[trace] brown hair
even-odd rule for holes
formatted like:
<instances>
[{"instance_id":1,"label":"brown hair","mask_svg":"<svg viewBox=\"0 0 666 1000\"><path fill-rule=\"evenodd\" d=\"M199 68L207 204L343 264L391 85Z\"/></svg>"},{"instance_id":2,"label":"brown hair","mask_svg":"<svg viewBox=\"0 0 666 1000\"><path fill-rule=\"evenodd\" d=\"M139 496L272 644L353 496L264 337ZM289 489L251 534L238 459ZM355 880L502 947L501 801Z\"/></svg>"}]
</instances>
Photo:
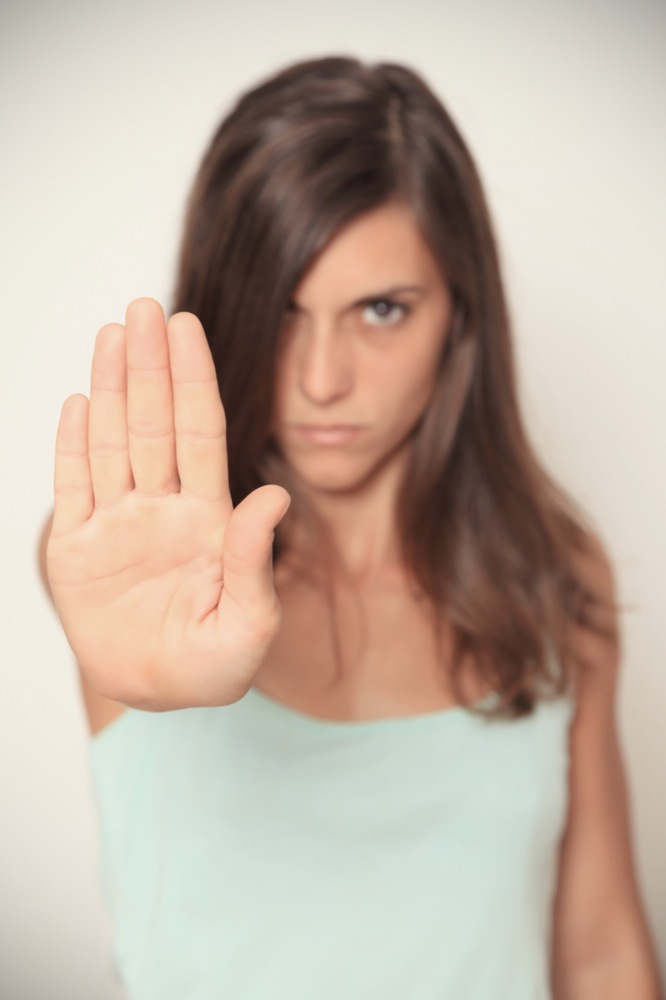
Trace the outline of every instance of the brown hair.
<instances>
[{"instance_id":1,"label":"brown hair","mask_svg":"<svg viewBox=\"0 0 666 1000\"><path fill-rule=\"evenodd\" d=\"M262 483L277 482L298 493L269 433L281 319L293 291L312 260L347 221L397 198L410 207L454 297L454 318L444 345L434 395L413 436L409 468L397 506L404 565L454 631L454 661L450 665L452 686L460 699L460 665L465 654L472 654L477 675L503 697L495 713L517 717L531 712L537 698L561 695L569 688L572 651L567 648L567 626L574 622L615 642L614 630L605 630L598 613L602 603L576 571L576 555L590 550L591 532L581 511L542 468L528 440L519 411L510 329L493 231L482 187L472 158L450 115L416 72L395 64L366 65L352 58L328 57L292 65L243 95L215 133L190 196L173 309L193 311L202 321L212 350L227 418L230 485L234 505ZM282 524L276 533L275 558L281 557ZM300 511L297 497L286 519Z\"/></svg>"}]
</instances>

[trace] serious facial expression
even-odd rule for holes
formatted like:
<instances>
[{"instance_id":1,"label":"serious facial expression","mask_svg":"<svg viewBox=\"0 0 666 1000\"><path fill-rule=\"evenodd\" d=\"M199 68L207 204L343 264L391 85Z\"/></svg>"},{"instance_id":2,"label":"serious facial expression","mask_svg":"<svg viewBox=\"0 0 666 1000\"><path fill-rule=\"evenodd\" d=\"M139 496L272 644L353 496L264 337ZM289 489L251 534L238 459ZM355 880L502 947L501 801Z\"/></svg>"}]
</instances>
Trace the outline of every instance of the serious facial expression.
<instances>
[{"instance_id":1,"label":"serious facial expression","mask_svg":"<svg viewBox=\"0 0 666 1000\"><path fill-rule=\"evenodd\" d=\"M389 463L400 461L432 395L439 360L451 318L452 298L440 269L406 205L392 201L357 218L340 230L313 262L294 291L283 325L278 365L273 428L276 439L293 472L311 489L336 492L357 490Z\"/></svg>"}]
</instances>

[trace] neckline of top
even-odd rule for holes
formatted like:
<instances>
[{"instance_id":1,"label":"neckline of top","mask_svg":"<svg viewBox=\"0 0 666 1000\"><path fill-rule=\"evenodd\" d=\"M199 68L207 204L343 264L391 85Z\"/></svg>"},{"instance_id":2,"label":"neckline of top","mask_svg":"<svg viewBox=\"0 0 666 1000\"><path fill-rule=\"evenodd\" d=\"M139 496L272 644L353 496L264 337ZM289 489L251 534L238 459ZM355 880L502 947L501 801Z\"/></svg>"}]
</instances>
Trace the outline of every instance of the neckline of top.
<instances>
[{"instance_id":1,"label":"neckline of top","mask_svg":"<svg viewBox=\"0 0 666 1000\"><path fill-rule=\"evenodd\" d=\"M311 729L320 731L357 733L364 731L375 731L417 726L442 721L445 717L479 719L470 709L488 708L500 700L497 692L492 691L471 703L469 706L455 705L442 709L403 716L396 716L359 720L336 720L317 717L288 705L254 687L250 687L242 700L243 702L249 695L256 705L262 707L276 716Z\"/></svg>"}]
</instances>

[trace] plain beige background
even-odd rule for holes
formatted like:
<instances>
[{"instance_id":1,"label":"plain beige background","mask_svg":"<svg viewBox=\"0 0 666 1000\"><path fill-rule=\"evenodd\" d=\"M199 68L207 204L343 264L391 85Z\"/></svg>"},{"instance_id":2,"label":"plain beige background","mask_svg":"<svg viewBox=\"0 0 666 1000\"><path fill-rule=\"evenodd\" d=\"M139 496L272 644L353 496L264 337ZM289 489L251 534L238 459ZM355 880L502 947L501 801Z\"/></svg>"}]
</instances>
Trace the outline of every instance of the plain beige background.
<instances>
[{"instance_id":1,"label":"plain beige background","mask_svg":"<svg viewBox=\"0 0 666 1000\"><path fill-rule=\"evenodd\" d=\"M408 63L423 73L457 118L478 159L496 219L514 317L522 392L528 425L547 463L587 508L614 557L621 597L632 607L624 617L625 655L618 713L631 787L637 866L662 965L666 968L666 792L664 787L666 492L666 297L664 293L666 6L656 0L465 0L337 0L327 5L304 0L216 2L37 3L3 4L0 15L2 131L2 278L0 428L2 483L2 641L0 717L0 994L10 1000L105 1000L115 996L96 866L96 835L86 756L86 734L71 654L38 582L34 551L39 527L50 506L54 439L61 403L73 391L87 391L94 334L105 321L120 320L131 297L150 294L169 304L172 269L186 191L203 147L220 115L237 93L288 61L336 52Z\"/></svg>"}]
</instances>

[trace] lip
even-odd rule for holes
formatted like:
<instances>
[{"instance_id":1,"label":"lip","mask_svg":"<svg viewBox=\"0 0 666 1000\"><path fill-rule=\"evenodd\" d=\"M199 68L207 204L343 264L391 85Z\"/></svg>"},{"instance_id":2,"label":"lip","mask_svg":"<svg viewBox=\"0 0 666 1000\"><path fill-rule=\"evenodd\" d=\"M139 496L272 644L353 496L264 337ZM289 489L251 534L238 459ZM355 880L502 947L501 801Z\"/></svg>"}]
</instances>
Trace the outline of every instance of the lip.
<instances>
[{"instance_id":1,"label":"lip","mask_svg":"<svg viewBox=\"0 0 666 1000\"><path fill-rule=\"evenodd\" d=\"M364 428L359 425L330 424L326 425L300 425L293 425L294 430L301 436L313 443L334 445L347 443L357 436Z\"/></svg>"}]
</instances>

